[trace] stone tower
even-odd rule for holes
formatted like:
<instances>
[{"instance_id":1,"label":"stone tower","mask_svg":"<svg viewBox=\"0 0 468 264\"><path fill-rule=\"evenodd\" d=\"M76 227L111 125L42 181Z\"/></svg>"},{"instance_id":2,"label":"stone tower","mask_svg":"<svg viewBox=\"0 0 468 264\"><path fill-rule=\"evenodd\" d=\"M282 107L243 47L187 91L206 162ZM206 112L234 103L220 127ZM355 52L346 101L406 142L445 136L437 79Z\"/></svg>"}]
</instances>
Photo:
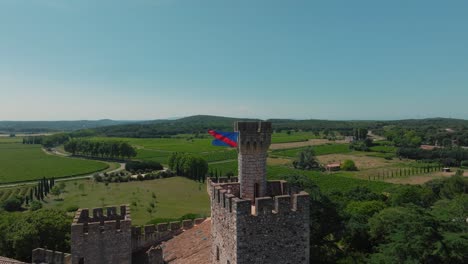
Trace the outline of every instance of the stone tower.
<instances>
[{"instance_id":1,"label":"stone tower","mask_svg":"<svg viewBox=\"0 0 468 264\"><path fill-rule=\"evenodd\" d=\"M208 186L211 199L211 235L212 239L211 258L211 263L234 264L288 264L309 263L309 196L306 192L291 193L286 181L266 181L266 165L267 151L271 141L271 122L237 122L234 129L239 132L238 147L239 174L238 178L229 179L223 178L208 180Z\"/></svg>"},{"instance_id":2,"label":"stone tower","mask_svg":"<svg viewBox=\"0 0 468 264\"><path fill-rule=\"evenodd\" d=\"M241 198L250 199L254 201L256 197L261 197L265 196L267 187L266 178L266 170L267 152L271 142L272 127L270 122L236 122L235 132L239 132L238 147L238 171L243 173L239 173L240 189L240 194Z\"/></svg>"},{"instance_id":3,"label":"stone tower","mask_svg":"<svg viewBox=\"0 0 468 264\"><path fill-rule=\"evenodd\" d=\"M72 264L130 264L132 260L131 228L130 209L127 205L120 206L120 214L117 214L117 207L107 207L105 215L102 208L95 208L91 217L88 209L79 209L76 213L74 220L71 227L71 244Z\"/></svg>"}]
</instances>

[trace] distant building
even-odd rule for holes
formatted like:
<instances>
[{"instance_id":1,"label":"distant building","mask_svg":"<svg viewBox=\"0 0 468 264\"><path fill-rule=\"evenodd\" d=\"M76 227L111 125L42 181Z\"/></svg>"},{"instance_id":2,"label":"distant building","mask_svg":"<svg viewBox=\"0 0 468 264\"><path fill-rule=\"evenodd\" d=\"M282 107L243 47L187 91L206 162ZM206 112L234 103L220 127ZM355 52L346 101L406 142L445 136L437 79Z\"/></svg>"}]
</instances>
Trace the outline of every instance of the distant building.
<instances>
[{"instance_id":1,"label":"distant building","mask_svg":"<svg viewBox=\"0 0 468 264\"><path fill-rule=\"evenodd\" d=\"M433 150L437 148L441 148L439 146L431 145L422 145L421 144L420 149L425 150Z\"/></svg>"},{"instance_id":2,"label":"distant building","mask_svg":"<svg viewBox=\"0 0 468 264\"><path fill-rule=\"evenodd\" d=\"M339 171L341 168L341 163L331 163L329 164L328 164L325 166L326 170L330 172L333 171Z\"/></svg>"}]
</instances>

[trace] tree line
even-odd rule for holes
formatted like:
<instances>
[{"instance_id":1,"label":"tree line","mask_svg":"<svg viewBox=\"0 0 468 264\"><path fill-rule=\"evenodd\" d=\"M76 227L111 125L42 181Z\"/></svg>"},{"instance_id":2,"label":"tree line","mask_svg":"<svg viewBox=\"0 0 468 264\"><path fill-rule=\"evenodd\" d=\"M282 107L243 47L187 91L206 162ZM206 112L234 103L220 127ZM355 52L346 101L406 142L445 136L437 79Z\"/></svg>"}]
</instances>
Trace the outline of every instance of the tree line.
<instances>
[{"instance_id":1,"label":"tree line","mask_svg":"<svg viewBox=\"0 0 468 264\"><path fill-rule=\"evenodd\" d=\"M191 179L199 181L205 181L208 170L208 163L202 158L189 153L177 152L173 152L169 158L168 163L170 170L174 171L177 175L184 176Z\"/></svg>"},{"instance_id":2,"label":"tree line","mask_svg":"<svg viewBox=\"0 0 468 264\"><path fill-rule=\"evenodd\" d=\"M137 153L134 147L129 144L130 143L119 141L100 141L81 139L72 139L63 145L65 150L73 155L79 155L97 158L109 158L113 159L118 158L128 158L135 157Z\"/></svg>"},{"instance_id":3,"label":"tree line","mask_svg":"<svg viewBox=\"0 0 468 264\"><path fill-rule=\"evenodd\" d=\"M445 166L460 166L462 162L468 160L468 150L460 148L439 148L432 150L425 150L418 148L399 148L396 153L398 157L427 161L433 161L441 163Z\"/></svg>"}]
</instances>

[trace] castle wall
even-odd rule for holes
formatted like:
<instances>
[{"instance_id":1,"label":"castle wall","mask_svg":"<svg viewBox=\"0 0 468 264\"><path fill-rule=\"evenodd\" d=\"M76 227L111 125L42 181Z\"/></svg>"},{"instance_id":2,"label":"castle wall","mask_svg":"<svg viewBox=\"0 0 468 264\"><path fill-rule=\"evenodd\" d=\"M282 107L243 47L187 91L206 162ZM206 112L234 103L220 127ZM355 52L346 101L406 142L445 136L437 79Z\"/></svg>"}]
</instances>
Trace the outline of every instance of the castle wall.
<instances>
[{"instance_id":1,"label":"castle wall","mask_svg":"<svg viewBox=\"0 0 468 264\"><path fill-rule=\"evenodd\" d=\"M71 228L71 245L72 263L77 264L81 262L88 264L105 264L109 263L124 264L131 264L131 258L132 249L131 240L131 227L130 208L127 206L121 206L120 209L121 214L117 215L115 206L107 208L107 214L103 215L103 210L99 208L93 210L93 215L90 217L88 209L79 209L77 212Z\"/></svg>"},{"instance_id":2,"label":"castle wall","mask_svg":"<svg viewBox=\"0 0 468 264\"><path fill-rule=\"evenodd\" d=\"M288 264L309 263L309 195L304 192L297 194L257 198L253 207L250 200L240 199L229 193L220 185L213 184L211 190L212 228L211 233L213 242L211 251L212 263L218 263L245 264L249 263L268 264ZM274 186L278 187L277 181Z\"/></svg>"},{"instance_id":3,"label":"castle wall","mask_svg":"<svg viewBox=\"0 0 468 264\"><path fill-rule=\"evenodd\" d=\"M42 248L37 248L32 251L32 263L44 263L65 264L71 264L71 255L66 253L55 251L49 250Z\"/></svg>"},{"instance_id":4,"label":"castle wall","mask_svg":"<svg viewBox=\"0 0 468 264\"><path fill-rule=\"evenodd\" d=\"M304 193L292 196L286 195L282 196L257 198L255 207L252 215L245 214L237 215L237 260L236 264L288 264L309 263L309 196Z\"/></svg>"},{"instance_id":5,"label":"castle wall","mask_svg":"<svg viewBox=\"0 0 468 264\"><path fill-rule=\"evenodd\" d=\"M194 225L198 225L205 220L203 218L193 219L195 220L189 219L179 222L162 223L155 225L147 225L143 227L132 227L132 233L131 237L132 243L132 252L138 252L136 251L146 250L152 246L168 240L177 235L181 233L185 230L190 230Z\"/></svg>"}]
</instances>

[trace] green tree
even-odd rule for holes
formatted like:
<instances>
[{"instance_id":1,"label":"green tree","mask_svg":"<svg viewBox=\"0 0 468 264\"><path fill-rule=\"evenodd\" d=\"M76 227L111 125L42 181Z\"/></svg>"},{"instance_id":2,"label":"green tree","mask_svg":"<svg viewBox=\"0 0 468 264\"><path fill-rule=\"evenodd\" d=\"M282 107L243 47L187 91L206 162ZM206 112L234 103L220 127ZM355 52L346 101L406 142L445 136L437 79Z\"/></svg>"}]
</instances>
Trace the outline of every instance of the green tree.
<instances>
[{"instance_id":1,"label":"green tree","mask_svg":"<svg viewBox=\"0 0 468 264\"><path fill-rule=\"evenodd\" d=\"M354 162L355 161L350 160L346 160L341 164L340 168L345 171L357 171L357 168Z\"/></svg>"},{"instance_id":2,"label":"green tree","mask_svg":"<svg viewBox=\"0 0 468 264\"><path fill-rule=\"evenodd\" d=\"M14 196L12 197L11 197L1 203L1 207L6 211L12 212L21 210L21 206L23 202L19 197Z\"/></svg>"},{"instance_id":3,"label":"green tree","mask_svg":"<svg viewBox=\"0 0 468 264\"><path fill-rule=\"evenodd\" d=\"M31 253L33 249L40 247L63 252L70 252L69 239L71 217L67 216L65 212L51 209L44 209L31 212L27 212L20 214L2 214L0 218L0 237L2 237L0 244L0 255L17 259L31 263Z\"/></svg>"},{"instance_id":4,"label":"green tree","mask_svg":"<svg viewBox=\"0 0 468 264\"><path fill-rule=\"evenodd\" d=\"M293 164L294 168L303 170L307 170L316 169L320 167L320 165L317 159L316 158L314 150L310 147L309 147L299 153L297 159L293 161Z\"/></svg>"},{"instance_id":5,"label":"green tree","mask_svg":"<svg viewBox=\"0 0 468 264\"><path fill-rule=\"evenodd\" d=\"M57 200L59 198L62 192L62 191L58 186L54 186L54 188L53 186L50 193L55 196L57 197Z\"/></svg>"},{"instance_id":6,"label":"green tree","mask_svg":"<svg viewBox=\"0 0 468 264\"><path fill-rule=\"evenodd\" d=\"M435 252L439 248L442 237L438 230L438 224L432 216L427 213L423 208L413 206L407 207L393 207L384 209L369 219L370 231L371 239L378 243L375 253L370 256L370 263L441 263L439 258Z\"/></svg>"}]
</instances>

